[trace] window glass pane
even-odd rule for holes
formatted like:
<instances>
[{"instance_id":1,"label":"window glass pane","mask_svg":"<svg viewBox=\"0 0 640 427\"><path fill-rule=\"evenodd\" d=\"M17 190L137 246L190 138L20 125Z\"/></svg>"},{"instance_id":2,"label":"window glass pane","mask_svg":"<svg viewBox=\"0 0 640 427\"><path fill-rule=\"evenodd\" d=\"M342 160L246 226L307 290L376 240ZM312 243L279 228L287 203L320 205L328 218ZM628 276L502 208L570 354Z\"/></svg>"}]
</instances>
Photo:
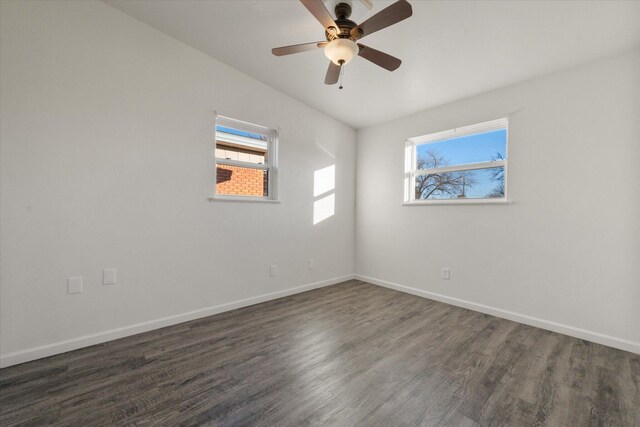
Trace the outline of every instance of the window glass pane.
<instances>
[{"instance_id":1,"label":"window glass pane","mask_svg":"<svg viewBox=\"0 0 640 427\"><path fill-rule=\"evenodd\" d=\"M216 193L219 195L229 195L259 197L268 197L268 170L264 170L245 167L233 166L218 164L216 172Z\"/></svg>"},{"instance_id":2,"label":"window glass pane","mask_svg":"<svg viewBox=\"0 0 640 427\"><path fill-rule=\"evenodd\" d=\"M218 125L216 128L216 152L215 154L218 159L226 159L256 164L266 164L268 157L268 143L266 135L252 133Z\"/></svg>"},{"instance_id":3,"label":"window glass pane","mask_svg":"<svg viewBox=\"0 0 640 427\"><path fill-rule=\"evenodd\" d=\"M430 200L455 199L463 199L504 198L504 167L482 169L465 171L450 172L438 174L425 174L416 176L415 199Z\"/></svg>"},{"instance_id":4,"label":"window glass pane","mask_svg":"<svg viewBox=\"0 0 640 427\"><path fill-rule=\"evenodd\" d=\"M218 132L232 135L241 136L264 141L267 141L267 137L262 134L254 133L228 127L217 125L215 130Z\"/></svg>"},{"instance_id":5,"label":"window glass pane","mask_svg":"<svg viewBox=\"0 0 640 427\"><path fill-rule=\"evenodd\" d=\"M506 129L499 129L499 130L453 138L436 142L421 144L416 147L416 163L417 169L426 169L475 163L506 159L506 144L507 136Z\"/></svg>"},{"instance_id":6,"label":"window glass pane","mask_svg":"<svg viewBox=\"0 0 640 427\"><path fill-rule=\"evenodd\" d=\"M219 159L223 159L239 161L255 164L265 164L267 157L267 150L248 149L241 146L222 143L218 141L216 144L216 157Z\"/></svg>"}]
</instances>

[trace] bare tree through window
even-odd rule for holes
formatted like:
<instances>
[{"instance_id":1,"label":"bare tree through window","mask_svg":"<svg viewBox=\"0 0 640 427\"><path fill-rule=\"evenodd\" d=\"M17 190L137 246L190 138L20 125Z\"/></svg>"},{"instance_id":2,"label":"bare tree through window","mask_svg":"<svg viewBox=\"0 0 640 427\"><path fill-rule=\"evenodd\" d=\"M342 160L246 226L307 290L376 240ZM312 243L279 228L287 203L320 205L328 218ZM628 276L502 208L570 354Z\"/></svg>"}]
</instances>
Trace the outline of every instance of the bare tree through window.
<instances>
[{"instance_id":1,"label":"bare tree through window","mask_svg":"<svg viewBox=\"0 0 640 427\"><path fill-rule=\"evenodd\" d=\"M405 202L449 200L453 204L457 199L462 203L471 203L484 199L495 199L490 202L506 201L507 149L507 118L491 121L414 137L407 139L405 146Z\"/></svg>"},{"instance_id":2,"label":"bare tree through window","mask_svg":"<svg viewBox=\"0 0 640 427\"><path fill-rule=\"evenodd\" d=\"M489 193L487 195L488 198L502 198L505 196L504 179L504 167L497 168L491 169L490 168L491 180L497 183L493 190ZM498 151L490 160L495 161L504 160L504 155Z\"/></svg>"},{"instance_id":3,"label":"bare tree through window","mask_svg":"<svg viewBox=\"0 0 640 427\"><path fill-rule=\"evenodd\" d=\"M468 190L478 183L474 171L459 171L457 172L445 172L421 175L416 176L416 182L415 195L416 199L425 199L446 196L465 198ZM419 170L439 168L444 167L449 165L449 160L438 153L434 150L428 150L419 157L417 166Z\"/></svg>"}]
</instances>

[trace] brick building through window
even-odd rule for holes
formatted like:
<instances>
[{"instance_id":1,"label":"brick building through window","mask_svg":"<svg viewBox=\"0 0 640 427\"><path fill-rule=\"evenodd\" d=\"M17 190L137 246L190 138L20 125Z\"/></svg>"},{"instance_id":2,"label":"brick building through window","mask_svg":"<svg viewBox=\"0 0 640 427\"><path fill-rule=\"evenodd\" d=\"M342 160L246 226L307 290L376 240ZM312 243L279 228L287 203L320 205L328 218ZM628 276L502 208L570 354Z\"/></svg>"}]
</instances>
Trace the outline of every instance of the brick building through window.
<instances>
[{"instance_id":1,"label":"brick building through window","mask_svg":"<svg viewBox=\"0 0 640 427\"><path fill-rule=\"evenodd\" d=\"M268 170L256 169L232 165L218 164L216 170L216 193L224 195L232 195L264 197L268 196ZM233 160L261 164L265 163L267 149L266 144L264 149L255 148L249 149L234 144L216 141L216 157L222 159Z\"/></svg>"},{"instance_id":2,"label":"brick building through window","mask_svg":"<svg viewBox=\"0 0 640 427\"><path fill-rule=\"evenodd\" d=\"M224 117L217 116L216 121L216 138L215 151L216 173L215 196L221 198L244 198L275 199L275 177L277 132L271 129Z\"/></svg>"}]
</instances>

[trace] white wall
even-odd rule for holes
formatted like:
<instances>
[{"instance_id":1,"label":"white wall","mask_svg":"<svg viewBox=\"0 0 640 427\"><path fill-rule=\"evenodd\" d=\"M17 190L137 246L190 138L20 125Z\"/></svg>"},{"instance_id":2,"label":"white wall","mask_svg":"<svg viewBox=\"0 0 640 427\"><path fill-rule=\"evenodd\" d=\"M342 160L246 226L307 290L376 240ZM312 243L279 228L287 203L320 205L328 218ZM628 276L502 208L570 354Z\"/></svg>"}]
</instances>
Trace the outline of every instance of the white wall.
<instances>
[{"instance_id":1,"label":"white wall","mask_svg":"<svg viewBox=\"0 0 640 427\"><path fill-rule=\"evenodd\" d=\"M626 349L640 352L640 50L579 68L468 99L359 131L357 148L356 273L374 282ZM509 205L422 206L403 207L403 147L406 138L504 117L509 117ZM451 267L451 281L440 280L441 267Z\"/></svg>"},{"instance_id":2,"label":"white wall","mask_svg":"<svg viewBox=\"0 0 640 427\"><path fill-rule=\"evenodd\" d=\"M313 287L349 277L354 269L355 131L350 128L129 17L101 2L85 1L1 2L1 206L0 347L2 364L7 365L276 296L290 288L308 284ZM280 204L209 203L214 183L212 161L213 112L280 129ZM313 226L313 171L336 164L335 215ZM67 276L83 275L85 292L77 295L66 295ZM102 268L117 267L121 284L102 286ZM278 265L278 276L268 277L269 263ZM315 270L307 269L307 258L315 258Z\"/></svg>"}]
</instances>

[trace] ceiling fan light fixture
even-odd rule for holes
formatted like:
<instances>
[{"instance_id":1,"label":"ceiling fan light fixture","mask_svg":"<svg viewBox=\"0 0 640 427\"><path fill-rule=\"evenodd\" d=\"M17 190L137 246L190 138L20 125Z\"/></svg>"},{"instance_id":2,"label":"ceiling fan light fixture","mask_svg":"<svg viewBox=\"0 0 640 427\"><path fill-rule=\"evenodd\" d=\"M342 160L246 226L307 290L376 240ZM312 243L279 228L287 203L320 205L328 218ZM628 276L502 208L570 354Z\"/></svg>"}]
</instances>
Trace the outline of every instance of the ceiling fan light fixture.
<instances>
[{"instance_id":1,"label":"ceiling fan light fixture","mask_svg":"<svg viewBox=\"0 0 640 427\"><path fill-rule=\"evenodd\" d=\"M343 38L339 38L331 41L325 45L324 52L327 58L337 65L346 65L352 58L358 54L359 49L356 43L349 39Z\"/></svg>"}]
</instances>

